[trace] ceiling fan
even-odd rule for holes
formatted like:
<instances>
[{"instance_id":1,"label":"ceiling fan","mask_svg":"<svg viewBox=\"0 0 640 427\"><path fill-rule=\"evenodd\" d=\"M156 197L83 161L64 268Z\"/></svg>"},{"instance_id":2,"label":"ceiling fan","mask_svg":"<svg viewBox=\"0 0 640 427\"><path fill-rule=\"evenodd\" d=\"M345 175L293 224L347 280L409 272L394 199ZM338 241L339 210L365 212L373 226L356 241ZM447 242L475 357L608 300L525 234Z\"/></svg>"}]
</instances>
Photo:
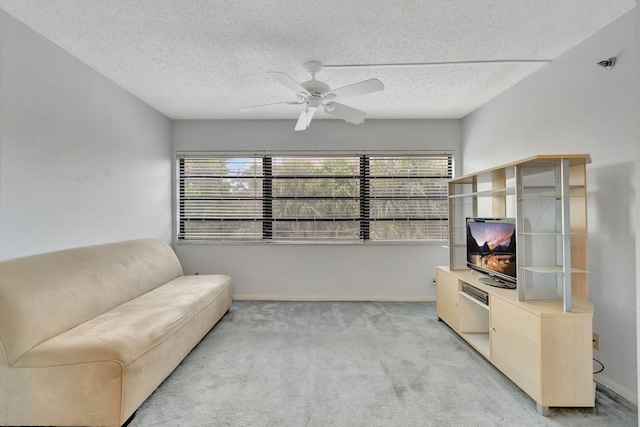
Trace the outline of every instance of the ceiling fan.
<instances>
[{"instance_id":1,"label":"ceiling fan","mask_svg":"<svg viewBox=\"0 0 640 427\"><path fill-rule=\"evenodd\" d=\"M299 83L285 73L279 72L268 72L269 75L282 84L293 90L296 94L298 100L273 103L240 108L244 112L251 111L258 108L284 104L299 105L305 104L305 108L300 115L294 130L299 131L307 129L316 111L321 108L327 113L350 123L357 124L363 123L366 113L338 102L335 100L366 94L384 89L383 83L379 80L374 78L338 88L332 89L325 83L316 79L316 75L323 67L322 63L315 61L311 61L304 64L305 69L311 74L311 80Z\"/></svg>"}]
</instances>

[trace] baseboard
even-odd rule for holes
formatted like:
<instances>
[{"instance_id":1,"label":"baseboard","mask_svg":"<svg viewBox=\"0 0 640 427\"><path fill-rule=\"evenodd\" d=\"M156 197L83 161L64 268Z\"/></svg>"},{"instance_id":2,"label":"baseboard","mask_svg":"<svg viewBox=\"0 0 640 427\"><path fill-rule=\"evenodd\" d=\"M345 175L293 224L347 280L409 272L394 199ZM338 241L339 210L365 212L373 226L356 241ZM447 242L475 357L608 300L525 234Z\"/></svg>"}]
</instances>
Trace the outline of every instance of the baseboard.
<instances>
[{"instance_id":1,"label":"baseboard","mask_svg":"<svg viewBox=\"0 0 640 427\"><path fill-rule=\"evenodd\" d=\"M593 378L595 382L609 389L622 397L627 400L632 404L638 406L638 396L637 391L633 390L634 391L630 390L616 382L611 380L606 377L599 375Z\"/></svg>"},{"instance_id":2,"label":"baseboard","mask_svg":"<svg viewBox=\"0 0 640 427\"><path fill-rule=\"evenodd\" d=\"M429 295L412 297L408 296L399 296L359 295L354 296L344 295L337 296L327 295L301 295L297 296L283 295L239 295L233 294L233 300L276 301L364 301L391 302L434 302L437 297Z\"/></svg>"}]
</instances>

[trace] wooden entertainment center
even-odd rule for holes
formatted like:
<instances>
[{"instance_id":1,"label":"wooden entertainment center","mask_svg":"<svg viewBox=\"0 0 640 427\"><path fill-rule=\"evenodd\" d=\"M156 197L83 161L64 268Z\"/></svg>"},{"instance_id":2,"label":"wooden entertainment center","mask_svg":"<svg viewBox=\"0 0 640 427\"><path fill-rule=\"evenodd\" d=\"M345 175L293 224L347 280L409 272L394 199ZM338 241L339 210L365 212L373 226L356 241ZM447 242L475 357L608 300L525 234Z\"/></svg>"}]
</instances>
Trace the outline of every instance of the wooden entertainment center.
<instances>
[{"instance_id":1,"label":"wooden entertainment center","mask_svg":"<svg viewBox=\"0 0 640 427\"><path fill-rule=\"evenodd\" d=\"M541 155L451 180L449 186L450 267L437 267L437 316L530 396L536 402L539 413L547 416L549 407L594 407L595 399L592 366L592 329L593 305L588 299L586 195L586 164L591 161L588 155ZM486 285L479 280L484 274L467 268L466 239L466 217L515 218L517 289L504 289Z\"/></svg>"}]
</instances>

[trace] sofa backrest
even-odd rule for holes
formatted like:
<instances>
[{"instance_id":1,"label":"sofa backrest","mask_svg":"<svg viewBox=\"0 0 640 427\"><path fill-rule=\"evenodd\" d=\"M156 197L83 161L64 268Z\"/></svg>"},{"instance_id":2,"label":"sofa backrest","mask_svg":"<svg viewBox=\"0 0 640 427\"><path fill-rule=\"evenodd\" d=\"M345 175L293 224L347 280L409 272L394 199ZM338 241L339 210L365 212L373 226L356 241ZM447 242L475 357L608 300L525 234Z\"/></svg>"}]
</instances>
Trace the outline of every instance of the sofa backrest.
<instances>
[{"instance_id":1,"label":"sofa backrest","mask_svg":"<svg viewBox=\"0 0 640 427\"><path fill-rule=\"evenodd\" d=\"M182 275L183 271L175 253L165 242L155 239L142 239L59 251L0 262L0 349L3 347L8 364L12 364L33 347L54 336L78 325Z\"/></svg>"}]
</instances>

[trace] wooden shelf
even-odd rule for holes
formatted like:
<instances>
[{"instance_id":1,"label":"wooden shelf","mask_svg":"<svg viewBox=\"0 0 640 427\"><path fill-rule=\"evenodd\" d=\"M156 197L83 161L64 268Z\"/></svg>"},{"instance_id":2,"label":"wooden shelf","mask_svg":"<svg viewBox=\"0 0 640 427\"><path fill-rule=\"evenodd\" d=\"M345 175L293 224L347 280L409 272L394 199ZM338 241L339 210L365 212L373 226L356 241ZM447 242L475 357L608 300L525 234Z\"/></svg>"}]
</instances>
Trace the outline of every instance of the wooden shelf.
<instances>
[{"instance_id":1,"label":"wooden shelf","mask_svg":"<svg viewBox=\"0 0 640 427\"><path fill-rule=\"evenodd\" d=\"M537 273L546 274L555 274L564 272L562 266L526 266L518 268L520 269ZM575 268L571 268L570 271L572 273L585 273L583 274L589 273L589 271Z\"/></svg>"},{"instance_id":2,"label":"wooden shelf","mask_svg":"<svg viewBox=\"0 0 640 427\"><path fill-rule=\"evenodd\" d=\"M490 354L490 342L489 333L460 333L460 336L466 340L470 345L486 358L488 358Z\"/></svg>"},{"instance_id":3,"label":"wooden shelf","mask_svg":"<svg viewBox=\"0 0 640 427\"><path fill-rule=\"evenodd\" d=\"M488 196L505 195L511 195L515 194L515 188L502 188L500 189L495 189L468 193L454 194L450 195L449 198L453 199L457 198L474 197Z\"/></svg>"},{"instance_id":4,"label":"wooden shelf","mask_svg":"<svg viewBox=\"0 0 640 427\"><path fill-rule=\"evenodd\" d=\"M539 155L533 156L517 161L501 165L496 167L483 170L452 179L450 182L457 184L472 184L477 183L478 176L491 174L495 172L499 172L504 169L510 168L520 164L526 164L533 167L549 166L553 166L558 163L558 159L565 158L569 159L569 166L589 164L591 161L589 154L558 154L556 155Z\"/></svg>"},{"instance_id":5,"label":"wooden shelf","mask_svg":"<svg viewBox=\"0 0 640 427\"><path fill-rule=\"evenodd\" d=\"M564 234L561 232L518 232L518 235L527 236L561 236ZM581 232L571 232L571 236L587 236L587 233Z\"/></svg>"}]
</instances>

